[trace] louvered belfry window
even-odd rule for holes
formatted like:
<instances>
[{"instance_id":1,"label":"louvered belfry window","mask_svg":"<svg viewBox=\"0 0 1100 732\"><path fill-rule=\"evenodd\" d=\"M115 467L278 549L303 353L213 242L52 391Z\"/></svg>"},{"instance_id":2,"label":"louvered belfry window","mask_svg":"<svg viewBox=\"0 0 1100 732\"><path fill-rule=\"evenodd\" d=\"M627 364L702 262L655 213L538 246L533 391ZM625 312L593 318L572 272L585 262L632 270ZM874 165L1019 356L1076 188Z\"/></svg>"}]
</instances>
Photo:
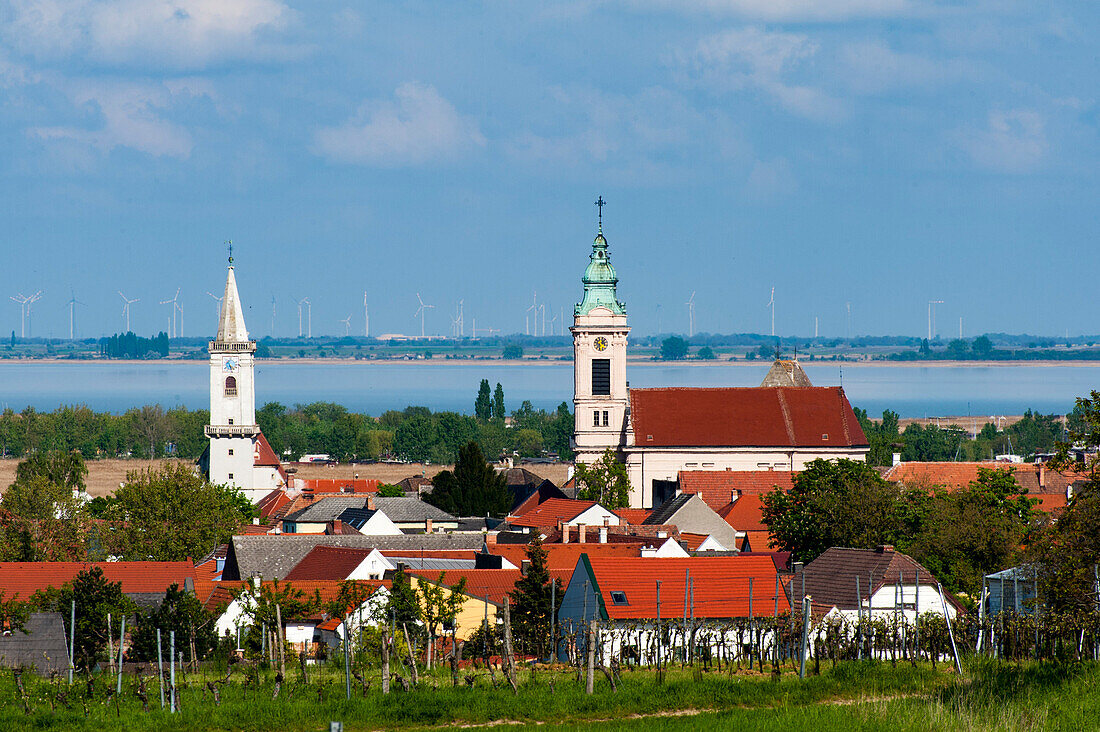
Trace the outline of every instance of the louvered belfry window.
<instances>
[{"instance_id":1,"label":"louvered belfry window","mask_svg":"<svg viewBox=\"0 0 1100 732\"><path fill-rule=\"evenodd\" d=\"M592 364L592 391L593 395L610 395L611 389L610 359L593 359Z\"/></svg>"},{"instance_id":2,"label":"louvered belfry window","mask_svg":"<svg viewBox=\"0 0 1100 732\"><path fill-rule=\"evenodd\" d=\"M225 386L224 393L226 397L237 397L237 383L235 377L229 375L225 380Z\"/></svg>"}]
</instances>

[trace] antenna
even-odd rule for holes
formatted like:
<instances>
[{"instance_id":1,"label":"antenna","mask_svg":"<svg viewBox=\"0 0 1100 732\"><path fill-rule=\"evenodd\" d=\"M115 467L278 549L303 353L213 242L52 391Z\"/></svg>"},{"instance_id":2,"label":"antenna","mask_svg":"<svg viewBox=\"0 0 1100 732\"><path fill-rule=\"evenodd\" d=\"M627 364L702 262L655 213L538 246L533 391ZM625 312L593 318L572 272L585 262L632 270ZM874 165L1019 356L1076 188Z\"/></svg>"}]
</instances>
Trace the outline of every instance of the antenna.
<instances>
[{"instance_id":1,"label":"antenna","mask_svg":"<svg viewBox=\"0 0 1100 732\"><path fill-rule=\"evenodd\" d=\"M775 337L775 314L774 303L775 305L774 296L775 289L774 286L771 289L771 294L769 302L767 305L771 310L771 336Z\"/></svg>"},{"instance_id":2,"label":"antenna","mask_svg":"<svg viewBox=\"0 0 1100 732\"><path fill-rule=\"evenodd\" d=\"M414 319L418 316L420 316L421 322L421 338L425 338L425 320L426 310L434 307L434 305L425 304L419 293L415 293L419 303L419 307L414 315Z\"/></svg>"},{"instance_id":3,"label":"antenna","mask_svg":"<svg viewBox=\"0 0 1100 732\"><path fill-rule=\"evenodd\" d=\"M846 313L847 317L846 324L846 340L850 340L851 336L851 305L850 301L846 303Z\"/></svg>"},{"instance_id":4,"label":"antenna","mask_svg":"<svg viewBox=\"0 0 1100 732\"><path fill-rule=\"evenodd\" d=\"M943 304L943 300L930 300L928 303L928 334L927 338L930 343L932 342L935 331L935 305L939 304Z\"/></svg>"},{"instance_id":5,"label":"antenna","mask_svg":"<svg viewBox=\"0 0 1100 732\"><path fill-rule=\"evenodd\" d=\"M68 305L70 312L70 340L75 340L74 335L74 324L75 306L78 305L87 305L86 304L76 299L75 294L71 290L71 298L66 304Z\"/></svg>"},{"instance_id":6,"label":"antenna","mask_svg":"<svg viewBox=\"0 0 1100 732\"><path fill-rule=\"evenodd\" d=\"M696 291L692 291L688 301L685 303L688 307L689 321L689 339L693 336L694 330L694 313L695 309L694 302Z\"/></svg>"},{"instance_id":7,"label":"antenna","mask_svg":"<svg viewBox=\"0 0 1100 732\"><path fill-rule=\"evenodd\" d=\"M349 315L344 319L340 319L338 322L344 323L345 327L345 337L350 335L350 324L351 316Z\"/></svg>"},{"instance_id":8,"label":"antenna","mask_svg":"<svg viewBox=\"0 0 1100 732\"><path fill-rule=\"evenodd\" d=\"M118 293L124 302L122 313L125 319L126 327L125 333L131 332L130 323L130 306L135 303L141 300L139 299L128 299L120 290Z\"/></svg>"},{"instance_id":9,"label":"antenna","mask_svg":"<svg viewBox=\"0 0 1100 732\"><path fill-rule=\"evenodd\" d=\"M178 288L173 298L163 301L159 301L159 304L167 304L171 305L171 314L169 320L169 338L177 338L176 318L178 303L178 299L180 292L180 288Z\"/></svg>"}]
</instances>

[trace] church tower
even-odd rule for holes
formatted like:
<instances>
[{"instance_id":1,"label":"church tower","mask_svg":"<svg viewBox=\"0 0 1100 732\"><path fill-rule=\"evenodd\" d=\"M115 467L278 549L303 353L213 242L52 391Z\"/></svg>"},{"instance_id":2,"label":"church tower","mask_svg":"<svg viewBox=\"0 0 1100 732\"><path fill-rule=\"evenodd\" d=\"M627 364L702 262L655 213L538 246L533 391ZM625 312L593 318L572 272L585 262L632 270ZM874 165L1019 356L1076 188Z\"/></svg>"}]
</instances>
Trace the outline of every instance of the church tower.
<instances>
[{"instance_id":1,"label":"church tower","mask_svg":"<svg viewBox=\"0 0 1100 732\"><path fill-rule=\"evenodd\" d=\"M598 232L592 245L590 260L582 279L584 290L583 300L574 308L574 324L571 330L574 340L574 399L575 419L574 446L577 462L590 464L599 458L607 447L617 451L627 444L628 418L627 410L626 351L628 331L625 305L617 299L617 276L609 258L608 244L602 232L602 208L605 204L601 196L596 203L600 211Z\"/></svg>"},{"instance_id":2,"label":"church tower","mask_svg":"<svg viewBox=\"0 0 1100 732\"><path fill-rule=\"evenodd\" d=\"M254 442L259 433L255 415L254 362L256 342L249 339L237 288L231 255L216 337L208 346L210 357L210 422L205 431L210 440L208 459L208 473L210 482L238 487L247 496L254 499L253 491L262 489L265 494L270 489L254 485Z\"/></svg>"}]
</instances>

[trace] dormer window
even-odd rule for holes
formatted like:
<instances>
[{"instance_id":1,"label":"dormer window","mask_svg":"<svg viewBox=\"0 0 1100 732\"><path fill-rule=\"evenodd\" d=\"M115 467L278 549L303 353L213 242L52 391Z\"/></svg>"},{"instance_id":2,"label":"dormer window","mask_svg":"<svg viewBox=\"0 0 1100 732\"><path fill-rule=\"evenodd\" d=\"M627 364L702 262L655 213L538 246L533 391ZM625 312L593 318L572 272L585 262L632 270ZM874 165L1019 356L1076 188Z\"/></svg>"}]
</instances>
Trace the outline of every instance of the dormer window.
<instances>
[{"instance_id":1,"label":"dormer window","mask_svg":"<svg viewBox=\"0 0 1100 732\"><path fill-rule=\"evenodd\" d=\"M614 605L628 605L629 603L624 591L611 591L610 596Z\"/></svg>"},{"instance_id":2,"label":"dormer window","mask_svg":"<svg viewBox=\"0 0 1100 732\"><path fill-rule=\"evenodd\" d=\"M227 376L224 383L224 396L229 397L236 397L238 394L236 377L232 376Z\"/></svg>"}]
</instances>

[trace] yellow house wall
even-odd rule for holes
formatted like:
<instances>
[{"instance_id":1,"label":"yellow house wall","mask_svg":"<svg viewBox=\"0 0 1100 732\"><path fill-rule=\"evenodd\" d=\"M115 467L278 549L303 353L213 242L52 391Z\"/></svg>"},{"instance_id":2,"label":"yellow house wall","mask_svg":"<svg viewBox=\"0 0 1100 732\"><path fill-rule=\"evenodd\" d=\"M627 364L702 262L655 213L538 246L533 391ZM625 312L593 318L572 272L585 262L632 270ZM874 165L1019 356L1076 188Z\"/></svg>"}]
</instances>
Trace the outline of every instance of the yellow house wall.
<instances>
[{"instance_id":1,"label":"yellow house wall","mask_svg":"<svg viewBox=\"0 0 1100 732\"><path fill-rule=\"evenodd\" d=\"M481 627L487 611L489 622L494 624L498 607L480 598L465 595L466 599L461 608L456 618L456 635L459 640L466 640ZM419 586L423 579L415 575L410 577L412 586L419 592ZM449 588L443 587L445 593L452 593Z\"/></svg>"}]
</instances>

